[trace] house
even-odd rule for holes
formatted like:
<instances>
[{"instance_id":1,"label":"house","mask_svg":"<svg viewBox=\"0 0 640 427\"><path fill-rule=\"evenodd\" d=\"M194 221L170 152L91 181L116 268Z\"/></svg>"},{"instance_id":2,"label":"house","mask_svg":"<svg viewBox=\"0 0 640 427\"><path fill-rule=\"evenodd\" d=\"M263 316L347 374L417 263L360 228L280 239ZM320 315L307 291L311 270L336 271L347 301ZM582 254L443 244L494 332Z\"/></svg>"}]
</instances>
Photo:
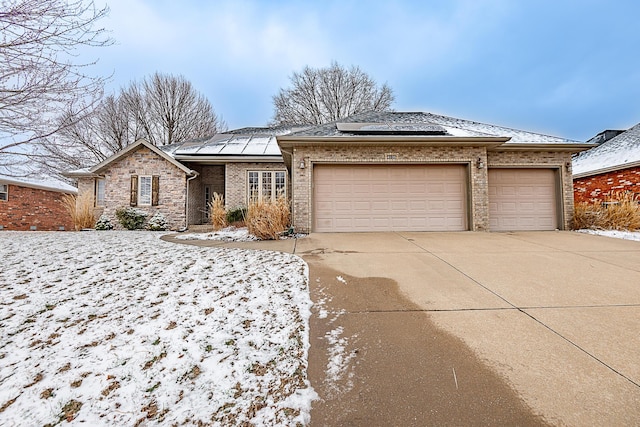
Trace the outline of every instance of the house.
<instances>
[{"instance_id":1,"label":"house","mask_svg":"<svg viewBox=\"0 0 640 427\"><path fill-rule=\"evenodd\" d=\"M158 211L164 215L171 229L176 230L195 225L208 223L208 204L215 193L223 195L228 209L246 206L249 193L265 197L275 197L279 191L287 191L287 172L276 139L276 135L290 132L291 128L243 128L204 138L166 146L157 147L141 139L91 168L67 172L66 176L77 179L79 193L89 192L94 195L95 213L96 218L104 214L115 224L115 210L132 205L143 210L150 216Z\"/></svg>"},{"instance_id":2,"label":"house","mask_svg":"<svg viewBox=\"0 0 640 427\"><path fill-rule=\"evenodd\" d=\"M0 230L18 230L22 231L29 230L47 231L74 230L74 225L71 217L65 208L62 199L65 194L75 195L77 191L75 187L51 178L18 178L0 175Z\"/></svg>"},{"instance_id":3,"label":"house","mask_svg":"<svg viewBox=\"0 0 640 427\"><path fill-rule=\"evenodd\" d=\"M227 208L245 207L250 196L273 198L282 191L291 198L293 225L298 232L381 231L546 230L570 228L573 206L571 155L594 145L545 135L427 113L369 112L320 126L299 128L245 128L166 147L156 147L144 141L139 141L92 168L67 174L78 178L78 189L95 193L96 211L112 218L118 207L137 206L150 212L162 211L174 230L207 221L207 203L214 192L224 195Z\"/></svg>"},{"instance_id":4,"label":"house","mask_svg":"<svg viewBox=\"0 0 640 427\"><path fill-rule=\"evenodd\" d=\"M640 123L625 131L606 131L598 135L609 132L610 138L602 137L599 145L574 157L573 166L574 197L576 202L603 202L611 195L620 191L640 194Z\"/></svg>"},{"instance_id":5,"label":"house","mask_svg":"<svg viewBox=\"0 0 640 427\"><path fill-rule=\"evenodd\" d=\"M339 122L327 124L277 137L290 175L294 227L302 232L359 231L487 231L568 229L571 225L573 206L571 154L593 146L566 139L428 113L371 112L352 116Z\"/></svg>"}]
</instances>

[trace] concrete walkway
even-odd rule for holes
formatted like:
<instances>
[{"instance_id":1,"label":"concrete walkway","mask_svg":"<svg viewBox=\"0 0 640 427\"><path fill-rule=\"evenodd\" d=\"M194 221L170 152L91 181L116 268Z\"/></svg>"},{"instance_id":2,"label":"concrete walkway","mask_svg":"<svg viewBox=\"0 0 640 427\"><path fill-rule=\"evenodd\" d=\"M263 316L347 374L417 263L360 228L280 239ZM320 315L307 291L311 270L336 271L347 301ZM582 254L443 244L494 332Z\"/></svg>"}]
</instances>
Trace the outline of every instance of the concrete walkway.
<instances>
[{"instance_id":1,"label":"concrete walkway","mask_svg":"<svg viewBox=\"0 0 640 427\"><path fill-rule=\"evenodd\" d=\"M261 242L234 246L282 250L300 255L310 264L310 286L315 305L311 324L310 379L323 399L315 405L311 424L322 425L506 425L640 425L640 243L570 232L464 233L405 233L313 234L297 241Z\"/></svg>"}]
</instances>

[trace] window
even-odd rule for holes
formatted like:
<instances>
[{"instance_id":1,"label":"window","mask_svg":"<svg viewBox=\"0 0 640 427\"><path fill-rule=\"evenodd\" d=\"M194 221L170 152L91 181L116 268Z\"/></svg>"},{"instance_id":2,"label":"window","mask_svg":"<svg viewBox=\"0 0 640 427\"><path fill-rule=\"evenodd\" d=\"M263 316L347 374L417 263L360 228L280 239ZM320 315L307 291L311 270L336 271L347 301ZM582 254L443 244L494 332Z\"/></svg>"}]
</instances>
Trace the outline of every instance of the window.
<instances>
[{"instance_id":1,"label":"window","mask_svg":"<svg viewBox=\"0 0 640 427\"><path fill-rule=\"evenodd\" d=\"M138 189L138 205L151 205L151 198L152 176L140 176L138 183L139 188Z\"/></svg>"},{"instance_id":2,"label":"window","mask_svg":"<svg viewBox=\"0 0 640 427\"><path fill-rule=\"evenodd\" d=\"M105 204L105 182L106 182L104 178L97 178L95 184L95 202L96 206L104 206Z\"/></svg>"},{"instance_id":3,"label":"window","mask_svg":"<svg viewBox=\"0 0 640 427\"><path fill-rule=\"evenodd\" d=\"M8 199L8 184L0 184L0 201L7 201Z\"/></svg>"},{"instance_id":4,"label":"window","mask_svg":"<svg viewBox=\"0 0 640 427\"><path fill-rule=\"evenodd\" d=\"M131 175L130 198L130 206L146 205L157 206L159 203L159 176L143 176Z\"/></svg>"},{"instance_id":5,"label":"window","mask_svg":"<svg viewBox=\"0 0 640 427\"><path fill-rule=\"evenodd\" d=\"M248 171L248 199L270 199L272 200L281 195L286 195L286 171Z\"/></svg>"}]
</instances>

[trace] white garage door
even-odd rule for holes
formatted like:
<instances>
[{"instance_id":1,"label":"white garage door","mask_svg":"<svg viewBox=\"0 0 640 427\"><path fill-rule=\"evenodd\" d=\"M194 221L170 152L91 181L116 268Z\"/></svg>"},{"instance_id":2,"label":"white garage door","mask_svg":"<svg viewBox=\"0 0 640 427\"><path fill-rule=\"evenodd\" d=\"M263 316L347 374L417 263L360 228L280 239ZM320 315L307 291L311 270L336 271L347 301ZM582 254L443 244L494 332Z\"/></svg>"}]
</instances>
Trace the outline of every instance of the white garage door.
<instances>
[{"instance_id":1,"label":"white garage door","mask_svg":"<svg viewBox=\"0 0 640 427\"><path fill-rule=\"evenodd\" d=\"M538 230L553 230L557 228L557 204L555 171L551 169L488 169L490 230L495 231Z\"/></svg>"},{"instance_id":2,"label":"white garage door","mask_svg":"<svg viewBox=\"0 0 640 427\"><path fill-rule=\"evenodd\" d=\"M314 170L314 232L397 231L456 231L467 230L466 197L466 168L462 165L315 165Z\"/></svg>"}]
</instances>

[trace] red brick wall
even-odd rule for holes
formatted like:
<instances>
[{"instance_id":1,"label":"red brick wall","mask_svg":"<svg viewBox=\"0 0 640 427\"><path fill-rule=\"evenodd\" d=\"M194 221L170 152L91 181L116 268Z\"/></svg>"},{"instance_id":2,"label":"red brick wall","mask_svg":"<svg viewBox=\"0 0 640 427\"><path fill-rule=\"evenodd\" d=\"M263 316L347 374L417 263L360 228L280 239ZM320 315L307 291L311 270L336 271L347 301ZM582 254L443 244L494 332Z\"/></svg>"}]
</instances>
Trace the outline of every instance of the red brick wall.
<instances>
[{"instance_id":1,"label":"red brick wall","mask_svg":"<svg viewBox=\"0 0 640 427\"><path fill-rule=\"evenodd\" d=\"M74 230L70 216L63 206L61 199L64 193L20 186L9 184L8 201L0 201L0 224L6 230L30 230L30 226L35 226L38 231L57 231L61 225L67 230Z\"/></svg>"},{"instance_id":2,"label":"red brick wall","mask_svg":"<svg viewBox=\"0 0 640 427\"><path fill-rule=\"evenodd\" d=\"M635 167L618 171L605 173L588 177L574 179L574 199L576 203L581 202L604 201L610 195L619 191L630 191L634 193L640 193L640 167Z\"/></svg>"}]
</instances>

